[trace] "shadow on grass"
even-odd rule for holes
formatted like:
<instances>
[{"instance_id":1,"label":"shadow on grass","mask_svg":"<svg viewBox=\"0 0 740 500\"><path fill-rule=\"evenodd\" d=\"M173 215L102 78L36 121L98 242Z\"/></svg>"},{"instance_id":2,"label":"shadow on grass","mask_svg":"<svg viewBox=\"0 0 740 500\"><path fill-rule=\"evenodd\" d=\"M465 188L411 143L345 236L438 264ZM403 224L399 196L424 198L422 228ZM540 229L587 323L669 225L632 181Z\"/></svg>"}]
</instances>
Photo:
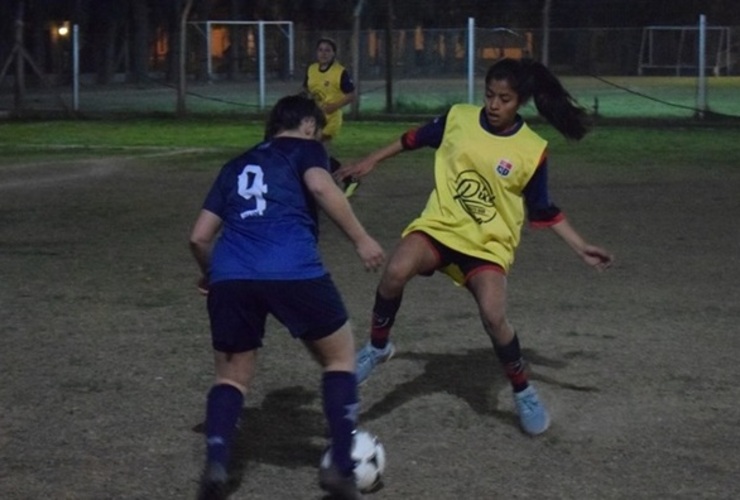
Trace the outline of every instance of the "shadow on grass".
<instances>
[{"instance_id":1,"label":"shadow on grass","mask_svg":"<svg viewBox=\"0 0 740 500\"><path fill-rule=\"evenodd\" d=\"M266 463L290 469L305 467L316 467L323 451L326 434L325 420L321 410L317 410L316 399L321 397L319 393L301 386L291 386L267 394L260 408L245 408L242 413L240 427L235 438L229 473L229 493L237 490L250 463ZM518 427L518 418L513 412L496 408L495 397L508 383L492 349L471 349L461 354L413 353L401 353L395 357L424 363L424 372L411 380L394 386L384 398L361 414L361 422L372 421L417 398L436 393L449 393L467 402L476 413L490 415L508 425ZM597 388L562 382L552 377L535 373L536 366L558 369L566 368L568 362L546 357L525 349L524 354L532 370L531 379L567 389L579 391L597 391ZM193 428L194 432L204 433L204 424L200 423Z\"/></svg>"},{"instance_id":2,"label":"shadow on grass","mask_svg":"<svg viewBox=\"0 0 740 500\"><path fill-rule=\"evenodd\" d=\"M250 463L266 463L290 469L305 467L317 467L324 445L317 443L326 436L325 420L322 412L314 408L314 401L321 396L318 392L300 386L291 386L267 394L260 408L244 408L240 418L240 423L234 442L229 469L229 493L236 491L240 486L245 473ZM204 424L200 423L193 428L195 432L204 433Z\"/></svg>"},{"instance_id":3,"label":"shadow on grass","mask_svg":"<svg viewBox=\"0 0 740 500\"><path fill-rule=\"evenodd\" d=\"M518 418L513 412L498 409L496 402L496 395L510 385L491 348L469 350L460 354L438 353L405 353L397 355L396 359L405 359L424 363L424 372L413 379L395 386L383 399L373 405L361 414L361 421L372 421L390 413L395 409L419 397L436 393L448 393L465 401L477 414L490 415L512 426L518 426ZM524 357L529 362L530 379L576 391L598 391L597 388L573 384L559 381L555 378L535 372L537 366L555 369L565 368L569 362L549 358L534 351L524 349Z\"/></svg>"}]
</instances>

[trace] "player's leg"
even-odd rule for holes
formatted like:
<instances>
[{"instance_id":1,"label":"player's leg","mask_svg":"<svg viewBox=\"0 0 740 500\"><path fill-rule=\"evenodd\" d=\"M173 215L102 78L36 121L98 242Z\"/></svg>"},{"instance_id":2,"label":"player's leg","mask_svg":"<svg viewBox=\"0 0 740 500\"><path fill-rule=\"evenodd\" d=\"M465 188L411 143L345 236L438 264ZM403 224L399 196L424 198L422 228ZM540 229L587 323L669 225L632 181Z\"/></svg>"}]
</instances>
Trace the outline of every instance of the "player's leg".
<instances>
[{"instance_id":1,"label":"player's leg","mask_svg":"<svg viewBox=\"0 0 740 500\"><path fill-rule=\"evenodd\" d=\"M214 384L207 393L205 426L206 446L206 457L204 470L200 482L198 498L203 500L226 498L227 492L228 469L232 446L247 390L254 375L257 349L261 346L266 312L249 308L256 304L251 298L249 287L244 282L233 281L213 284L209 289L208 304L216 376Z\"/></svg>"},{"instance_id":2,"label":"player's leg","mask_svg":"<svg viewBox=\"0 0 740 500\"><path fill-rule=\"evenodd\" d=\"M354 343L346 310L338 290L328 274L320 278L292 282L281 292L276 283L274 296L280 296L280 301L273 301L271 311L279 321L285 325L294 337L300 338L323 369L321 385L324 412L329 431L332 453L332 467L319 470L319 483L322 488L341 498L361 498L354 479L354 464L351 457L352 442L357 420L359 405L354 357Z\"/></svg>"},{"instance_id":3,"label":"player's leg","mask_svg":"<svg viewBox=\"0 0 740 500\"><path fill-rule=\"evenodd\" d=\"M321 384L324 414L328 425L331 442L331 466L319 470L319 483L321 488L341 498L349 499L362 498L354 480L354 463L351 457L353 434L355 430L359 411L359 405L354 357L354 341L348 321L341 328L331 335L312 341L307 341L306 344L324 369Z\"/></svg>"},{"instance_id":4,"label":"player's leg","mask_svg":"<svg viewBox=\"0 0 740 500\"><path fill-rule=\"evenodd\" d=\"M494 267L486 267L477 272L471 273L466 285L476 299L484 329L491 339L496 355L501 363L513 389L514 397L523 430L529 434L534 435L544 432L549 427L549 415L528 379L527 369L517 336L506 316L507 280L505 275Z\"/></svg>"},{"instance_id":5,"label":"player's leg","mask_svg":"<svg viewBox=\"0 0 740 500\"><path fill-rule=\"evenodd\" d=\"M206 443L206 464L201 480L198 496L199 500L226 498L226 486L228 479L228 467L232 445L241 413L247 389L254 371L257 350L241 353L230 353L215 351L216 381L207 394L205 427Z\"/></svg>"},{"instance_id":6,"label":"player's leg","mask_svg":"<svg viewBox=\"0 0 740 500\"><path fill-rule=\"evenodd\" d=\"M417 274L431 274L439 265L439 256L426 235L416 232L407 235L401 240L389 259L383 271L380 282L376 290L375 300L372 313L370 340L357 354L357 377L360 384L366 380L375 367L391 358L395 349L389 338L397 313L400 308L405 286Z\"/></svg>"},{"instance_id":7,"label":"player's leg","mask_svg":"<svg viewBox=\"0 0 740 500\"><path fill-rule=\"evenodd\" d=\"M353 464L350 457L351 445L351 436L356 424L359 405L356 387L354 352L354 342L348 321L340 329L328 336L315 340L304 342L323 369L322 380L322 389L324 410L332 439L333 462L341 472L349 475L353 468Z\"/></svg>"}]
</instances>

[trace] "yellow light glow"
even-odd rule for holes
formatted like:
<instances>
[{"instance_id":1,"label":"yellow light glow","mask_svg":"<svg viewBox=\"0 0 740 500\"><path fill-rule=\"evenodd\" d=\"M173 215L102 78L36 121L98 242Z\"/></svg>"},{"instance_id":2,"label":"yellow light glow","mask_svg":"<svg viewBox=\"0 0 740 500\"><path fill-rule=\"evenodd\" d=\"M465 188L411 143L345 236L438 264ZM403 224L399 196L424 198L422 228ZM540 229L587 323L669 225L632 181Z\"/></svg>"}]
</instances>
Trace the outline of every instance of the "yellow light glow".
<instances>
[{"instance_id":1,"label":"yellow light glow","mask_svg":"<svg viewBox=\"0 0 740 500\"><path fill-rule=\"evenodd\" d=\"M69 32L69 28L65 25L63 25L59 27L57 31L60 36L67 36Z\"/></svg>"}]
</instances>

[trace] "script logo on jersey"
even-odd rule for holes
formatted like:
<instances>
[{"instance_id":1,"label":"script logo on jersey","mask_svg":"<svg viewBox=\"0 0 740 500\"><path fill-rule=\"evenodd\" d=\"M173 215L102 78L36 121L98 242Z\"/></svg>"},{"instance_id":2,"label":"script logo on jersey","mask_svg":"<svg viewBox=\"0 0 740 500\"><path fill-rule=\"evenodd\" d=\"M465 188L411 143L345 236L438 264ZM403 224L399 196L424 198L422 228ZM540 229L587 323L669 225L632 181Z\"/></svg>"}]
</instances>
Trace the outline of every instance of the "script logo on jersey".
<instances>
[{"instance_id":1,"label":"script logo on jersey","mask_svg":"<svg viewBox=\"0 0 740 500\"><path fill-rule=\"evenodd\" d=\"M455 193L454 198L462 207L479 225L490 221L496 216L495 201L495 196L489 183L481 174L474 170L467 170L460 173L455 182L454 191Z\"/></svg>"},{"instance_id":2,"label":"script logo on jersey","mask_svg":"<svg viewBox=\"0 0 740 500\"><path fill-rule=\"evenodd\" d=\"M508 176L510 172L513 168L513 164L509 161L505 159L501 159L498 164L496 168L496 172L500 175L504 177Z\"/></svg>"}]
</instances>

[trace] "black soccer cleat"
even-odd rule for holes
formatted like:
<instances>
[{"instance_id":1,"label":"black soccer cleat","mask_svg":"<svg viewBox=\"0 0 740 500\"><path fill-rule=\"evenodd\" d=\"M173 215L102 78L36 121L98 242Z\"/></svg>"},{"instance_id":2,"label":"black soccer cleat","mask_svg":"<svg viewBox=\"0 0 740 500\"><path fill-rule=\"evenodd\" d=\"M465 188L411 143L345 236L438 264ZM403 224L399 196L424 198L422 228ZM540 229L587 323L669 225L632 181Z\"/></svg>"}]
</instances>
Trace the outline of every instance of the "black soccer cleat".
<instances>
[{"instance_id":1,"label":"black soccer cleat","mask_svg":"<svg viewBox=\"0 0 740 500\"><path fill-rule=\"evenodd\" d=\"M227 497L227 485L228 475L226 470L223 465L214 462L207 465L201 477L198 492L197 500L225 500Z\"/></svg>"},{"instance_id":2,"label":"black soccer cleat","mask_svg":"<svg viewBox=\"0 0 740 500\"><path fill-rule=\"evenodd\" d=\"M348 476L343 476L336 468L333 464L328 467L321 467L319 470L319 484L321 488L329 493L334 498L344 500L362 500L363 496L357 487L354 475Z\"/></svg>"}]
</instances>

